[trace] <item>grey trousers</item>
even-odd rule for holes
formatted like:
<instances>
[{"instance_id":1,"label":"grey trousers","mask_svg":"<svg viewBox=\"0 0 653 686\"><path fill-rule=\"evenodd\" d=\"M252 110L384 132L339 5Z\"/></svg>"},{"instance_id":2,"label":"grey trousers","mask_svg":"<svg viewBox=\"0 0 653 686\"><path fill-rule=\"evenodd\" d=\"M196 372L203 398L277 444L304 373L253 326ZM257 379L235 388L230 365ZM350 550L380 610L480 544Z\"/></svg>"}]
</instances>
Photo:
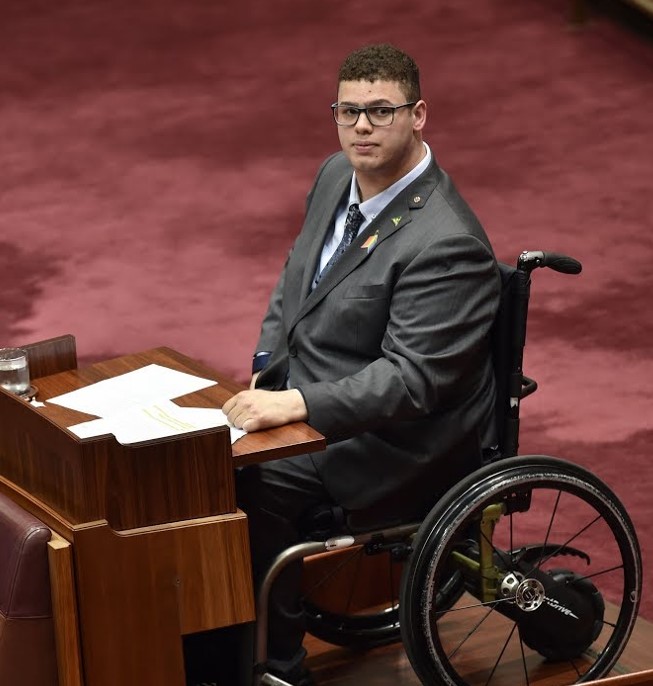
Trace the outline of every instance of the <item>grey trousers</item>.
<instances>
[{"instance_id":1,"label":"grey trousers","mask_svg":"<svg viewBox=\"0 0 653 686\"><path fill-rule=\"evenodd\" d=\"M301 530L308 512L316 506L334 504L320 480L309 454L241 468L236 474L236 488L238 505L248 516L253 577L256 589L272 561L280 552L302 540ZM287 565L275 582L270 595L268 637L268 663L272 671L281 676L291 675L300 669L305 653L302 644L305 632L302 608L300 604L302 564L300 560Z\"/></svg>"}]
</instances>

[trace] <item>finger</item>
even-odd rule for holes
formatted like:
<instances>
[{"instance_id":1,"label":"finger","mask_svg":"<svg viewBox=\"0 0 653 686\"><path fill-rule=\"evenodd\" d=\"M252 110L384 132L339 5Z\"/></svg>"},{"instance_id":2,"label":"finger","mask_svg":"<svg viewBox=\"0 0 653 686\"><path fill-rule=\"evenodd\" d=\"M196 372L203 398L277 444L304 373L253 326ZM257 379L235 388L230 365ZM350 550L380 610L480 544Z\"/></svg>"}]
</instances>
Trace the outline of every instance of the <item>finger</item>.
<instances>
[{"instance_id":1,"label":"finger","mask_svg":"<svg viewBox=\"0 0 653 686\"><path fill-rule=\"evenodd\" d=\"M234 397L224 404L222 409L227 419L228 423L238 428L238 420L244 412L244 409L236 397ZM241 417L242 422L246 417Z\"/></svg>"},{"instance_id":2,"label":"finger","mask_svg":"<svg viewBox=\"0 0 653 686\"><path fill-rule=\"evenodd\" d=\"M226 415L230 415L236 409L243 404L244 399L243 396L245 392L239 392L227 400L222 406L222 410Z\"/></svg>"},{"instance_id":3,"label":"finger","mask_svg":"<svg viewBox=\"0 0 653 686\"><path fill-rule=\"evenodd\" d=\"M237 408L228 415L227 414L227 419L230 425L234 426L236 428L243 428L243 424L247 421L247 415L239 408Z\"/></svg>"},{"instance_id":4,"label":"finger","mask_svg":"<svg viewBox=\"0 0 653 686\"><path fill-rule=\"evenodd\" d=\"M222 409L223 412L228 415L232 410L235 404L236 400L235 401L236 396L233 396L230 398L223 404Z\"/></svg>"},{"instance_id":5,"label":"finger","mask_svg":"<svg viewBox=\"0 0 653 686\"><path fill-rule=\"evenodd\" d=\"M240 428L248 432L255 432L266 428L264 421L260 418L250 416L244 419Z\"/></svg>"}]
</instances>

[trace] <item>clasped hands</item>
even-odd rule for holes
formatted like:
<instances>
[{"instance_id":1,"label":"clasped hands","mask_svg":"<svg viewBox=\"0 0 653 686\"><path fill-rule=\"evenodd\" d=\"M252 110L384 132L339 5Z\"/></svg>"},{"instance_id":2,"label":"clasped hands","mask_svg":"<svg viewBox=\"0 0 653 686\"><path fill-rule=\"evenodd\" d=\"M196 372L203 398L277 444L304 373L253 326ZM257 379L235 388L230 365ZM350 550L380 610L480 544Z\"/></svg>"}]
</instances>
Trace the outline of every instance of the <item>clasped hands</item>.
<instances>
[{"instance_id":1,"label":"clasped hands","mask_svg":"<svg viewBox=\"0 0 653 686\"><path fill-rule=\"evenodd\" d=\"M303 397L299 391L295 389L279 391L270 391L258 389L252 389L237 393L224 404L222 408L230 425L248 432L257 431L307 419L308 415Z\"/></svg>"}]
</instances>

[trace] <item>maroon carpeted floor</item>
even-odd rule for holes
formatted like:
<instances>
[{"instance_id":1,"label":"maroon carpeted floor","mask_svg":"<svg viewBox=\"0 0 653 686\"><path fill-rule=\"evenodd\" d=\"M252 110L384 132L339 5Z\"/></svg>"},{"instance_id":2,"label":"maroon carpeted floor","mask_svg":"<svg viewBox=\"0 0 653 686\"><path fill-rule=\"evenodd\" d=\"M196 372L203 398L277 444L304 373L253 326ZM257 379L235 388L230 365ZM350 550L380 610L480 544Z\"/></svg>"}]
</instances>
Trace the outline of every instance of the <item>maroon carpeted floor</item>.
<instances>
[{"instance_id":1,"label":"maroon carpeted floor","mask_svg":"<svg viewBox=\"0 0 653 686\"><path fill-rule=\"evenodd\" d=\"M539 380L542 389L524 405L522 451L556 454L590 466L616 490L632 514L643 542L645 566L653 561L652 474L648 448L652 438L653 314L650 305L653 214L653 43L601 13L583 30L569 30L565 0L446 0L409 4L396 0L185 2L181 0L6 0L0 22L0 313L0 344L15 344L69 332L76 335L81 359L89 361L168 344L245 382L259 320L278 270L301 221L303 201L319 161L338 146L329 108L335 94L335 71L345 53L363 43L388 40L412 52L422 66L424 95L431 107L427 139L484 221L500 258L512 261L523 248L566 251L585 263L582 277L536 274L526 371ZM653 593L646 589L643 614L653 620Z\"/></svg>"}]
</instances>

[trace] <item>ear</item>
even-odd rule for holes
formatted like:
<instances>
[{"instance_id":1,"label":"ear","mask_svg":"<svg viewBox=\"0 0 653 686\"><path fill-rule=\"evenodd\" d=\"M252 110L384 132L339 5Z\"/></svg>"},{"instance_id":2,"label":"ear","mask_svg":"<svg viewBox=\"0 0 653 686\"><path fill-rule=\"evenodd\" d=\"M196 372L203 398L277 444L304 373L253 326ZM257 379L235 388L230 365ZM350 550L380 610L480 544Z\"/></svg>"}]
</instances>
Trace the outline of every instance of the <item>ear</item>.
<instances>
[{"instance_id":1,"label":"ear","mask_svg":"<svg viewBox=\"0 0 653 686\"><path fill-rule=\"evenodd\" d=\"M425 100L420 100L412 107L413 127L413 131L421 131L424 127L426 123L427 111L427 106Z\"/></svg>"}]
</instances>

